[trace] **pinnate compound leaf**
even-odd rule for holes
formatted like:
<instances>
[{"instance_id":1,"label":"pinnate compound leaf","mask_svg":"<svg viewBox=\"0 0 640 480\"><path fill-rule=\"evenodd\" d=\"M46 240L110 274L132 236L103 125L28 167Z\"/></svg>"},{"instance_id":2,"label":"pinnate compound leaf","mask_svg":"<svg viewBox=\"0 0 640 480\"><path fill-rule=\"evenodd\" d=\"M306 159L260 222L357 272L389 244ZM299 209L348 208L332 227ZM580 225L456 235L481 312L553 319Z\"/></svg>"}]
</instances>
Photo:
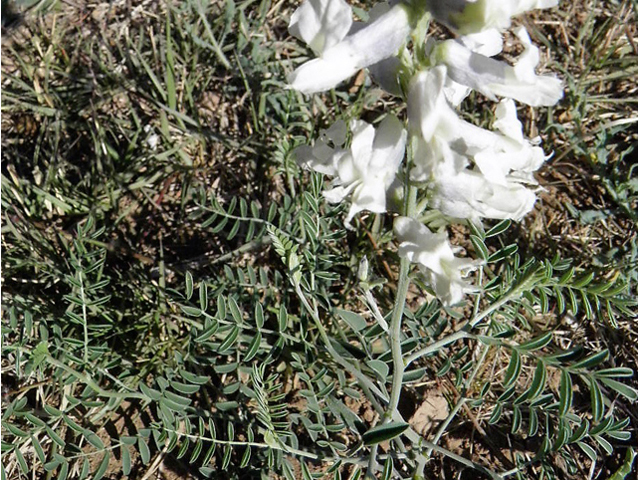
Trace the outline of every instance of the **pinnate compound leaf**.
<instances>
[{"instance_id":1,"label":"pinnate compound leaf","mask_svg":"<svg viewBox=\"0 0 640 480\"><path fill-rule=\"evenodd\" d=\"M401 434L409 427L409 423L397 422L393 422L375 427L363 434L362 438L364 445L372 445L395 438Z\"/></svg>"}]
</instances>

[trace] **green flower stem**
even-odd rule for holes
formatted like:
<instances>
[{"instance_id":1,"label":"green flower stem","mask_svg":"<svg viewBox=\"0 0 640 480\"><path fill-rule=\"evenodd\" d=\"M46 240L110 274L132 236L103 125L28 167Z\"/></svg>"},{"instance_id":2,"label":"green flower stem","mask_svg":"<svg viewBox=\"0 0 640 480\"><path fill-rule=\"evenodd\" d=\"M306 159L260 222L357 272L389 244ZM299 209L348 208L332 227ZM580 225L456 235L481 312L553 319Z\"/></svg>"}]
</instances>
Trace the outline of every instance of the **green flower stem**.
<instances>
[{"instance_id":1,"label":"green flower stem","mask_svg":"<svg viewBox=\"0 0 640 480\"><path fill-rule=\"evenodd\" d=\"M403 358L401 346L401 335L402 319L409 287L410 285L409 273L410 269L410 261L406 258L401 258L400 263L400 270L398 279L398 283L389 332L393 363L393 373L390 399L387 413L384 423L390 421L393 415L397 410L401 392L404 373L407 364L405 362ZM405 198L404 213L407 217L413 218L415 216L417 192L417 188L410 184L408 177L405 182L408 187ZM410 148L409 154L411 158L412 152Z\"/></svg>"},{"instance_id":2,"label":"green flower stem","mask_svg":"<svg viewBox=\"0 0 640 480\"><path fill-rule=\"evenodd\" d=\"M401 349L402 323L403 314L406 303L406 299L410 283L409 273L410 269L410 261L403 257L400 261L400 269L396 294L391 321L388 332L391 347L393 367L393 373L390 397L388 406L382 420L382 424L390 422L394 417L401 416L397 410L401 393L404 373L406 366ZM407 216L413 216L415 212L417 188L409 185L405 199L404 212ZM371 449L366 479L375 478L374 473L378 465L376 459L378 445L374 445Z\"/></svg>"},{"instance_id":3,"label":"green flower stem","mask_svg":"<svg viewBox=\"0 0 640 480\"><path fill-rule=\"evenodd\" d=\"M409 276L410 263L408 259L404 258L400 261L400 270L397 293L392 316L389 333L393 363L393 373L391 391L388 409L386 416L387 421L391 420L392 413L396 411L399 402L402 386L402 380L405 368L405 362L402 355L401 342L401 329L403 312L410 283Z\"/></svg>"}]
</instances>

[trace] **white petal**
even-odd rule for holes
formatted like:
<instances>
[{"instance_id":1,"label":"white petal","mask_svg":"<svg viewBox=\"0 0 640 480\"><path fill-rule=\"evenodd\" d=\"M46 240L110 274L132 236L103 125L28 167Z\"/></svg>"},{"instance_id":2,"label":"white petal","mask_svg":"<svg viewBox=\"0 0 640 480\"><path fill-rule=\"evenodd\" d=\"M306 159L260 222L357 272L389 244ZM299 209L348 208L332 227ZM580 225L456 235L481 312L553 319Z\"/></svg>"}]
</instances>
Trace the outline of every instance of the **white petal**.
<instances>
[{"instance_id":1,"label":"white petal","mask_svg":"<svg viewBox=\"0 0 640 480\"><path fill-rule=\"evenodd\" d=\"M446 138L439 136L434 136L430 142L427 142L422 139L418 139L414 159L414 166L410 173L411 180L417 182L428 182L441 175L455 174L455 172L461 171L466 169L469 163L466 157L455 151L453 151Z\"/></svg>"},{"instance_id":2,"label":"white petal","mask_svg":"<svg viewBox=\"0 0 640 480\"><path fill-rule=\"evenodd\" d=\"M360 175L366 174L369 163L371 160L374 139L376 135L376 129L370 124L360 120L352 120L350 124L350 128L353 134L350 150L352 155L354 166L356 168Z\"/></svg>"},{"instance_id":3,"label":"white petal","mask_svg":"<svg viewBox=\"0 0 640 480\"><path fill-rule=\"evenodd\" d=\"M372 173L383 180L385 188L390 185L404 157L407 134L403 127L402 123L393 115L387 115L377 128L373 146L372 157L368 169Z\"/></svg>"},{"instance_id":4,"label":"white petal","mask_svg":"<svg viewBox=\"0 0 640 480\"><path fill-rule=\"evenodd\" d=\"M503 29L509 27L511 17L532 9L547 8L557 5L558 0L433 0L427 0L427 5L437 19L455 29L461 34L466 34L480 32L492 28Z\"/></svg>"},{"instance_id":5,"label":"white petal","mask_svg":"<svg viewBox=\"0 0 640 480\"><path fill-rule=\"evenodd\" d=\"M289 27L289 33L306 42L313 51L318 54L324 51L343 40L351 28L352 22L352 8L343 0L306 0L292 15Z\"/></svg>"},{"instance_id":6,"label":"white petal","mask_svg":"<svg viewBox=\"0 0 640 480\"><path fill-rule=\"evenodd\" d=\"M287 80L291 88L306 94L327 91L334 87L344 80L352 76L360 69L355 53L347 45L339 44L331 49L321 58L314 59L305 63L287 76Z\"/></svg>"},{"instance_id":7,"label":"white petal","mask_svg":"<svg viewBox=\"0 0 640 480\"><path fill-rule=\"evenodd\" d=\"M345 151L343 155L337 159L335 164L339 181L342 184L349 184L357 181L362 178L362 173L355 163L353 155L349 151Z\"/></svg>"},{"instance_id":8,"label":"white petal","mask_svg":"<svg viewBox=\"0 0 640 480\"><path fill-rule=\"evenodd\" d=\"M323 196L326 198L329 203L338 203L345 199L349 195L353 189L354 184L347 187L341 186L334 187L333 189L327 190L323 192Z\"/></svg>"},{"instance_id":9,"label":"white petal","mask_svg":"<svg viewBox=\"0 0 640 480\"><path fill-rule=\"evenodd\" d=\"M488 57L493 57L502 51L503 45L502 35L496 28L491 28L478 33L471 34L460 37L460 39L464 45L472 51Z\"/></svg>"},{"instance_id":10,"label":"white petal","mask_svg":"<svg viewBox=\"0 0 640 480\"><path fill-rule=\"evenodd\" d=\"M434 233L418 221L405 217L398 217L394 222L394 230L400 242L398 249L399 256L406 258L413 263L418 263L427 280L440 300L446 305L456 303L462 300L464 293L476 291L474 287L464 282L462 278L478 266L479 262L454 257L454 250L449 243L446 233Z\"/></svg>"},{"instance_id":11,"label":"white petal","mask_svg":"<svg viewBox=\"0 0 640 480\"><path fill-rule=\"evenodd\" d=\"M523 142L523 138L522 125L517 117L517 112L515 104L512 99L503 99L497 106L495 111L496 119L492 126L506 136L520 143Z\"/></svg>"},{"instance_id":12,"label":"white petal","mask_svg":"<svg viewBox=\"0 0 640 480\"><path fill-rule=\"evenodd\" d=\"M336 171L330 155L325 158L320 157L316 155L317 152L322 150L319 146L311 147L306 145L302 145L295 148L293 152L294 157L297 163L304 168L313 170L328 175L335 175Z\"/></svg>"},{"instance_id":13,"label":"white petal","mask_svg":"<svg viewBox=\"0 0 640 480\"><path fill-rule=\"evenodd\" d=\"M547 106L554 105L563 95L562 82L554 76L539 76L535 74L533 60L537 65L537 49L529 44L525 44L525 51L514 67L510 66L505 63L471 51L460 42L456 40L447 40L440 45L437 52L438 59L448 66L447 73L453 80L476 90L493 100L496 95L512 98L526 104L534 106Z\"/></svg>"},{"instance_id":14,"label":"white petal","mask_svg":"<svg viewBox=\"0 0 640 480\"><path fill-rule=\"evenodd\" d=\"M394 222L394 230L399 241L401 242L398 248L398 252L401 257L405 257L413 263L419 263L433 271L439 273L443 272L441 261L443 259L450 260L454 258L452 249L447 250L448 244L446 240L446 233L434 233L425 226L414 219L406 217L397 217Z\"/></svg>"},{"instance_id":15,"label":"white petal","mask_svg":"<svg viewBox=\"0 0 640 480\"><path fill-rule=\"evenodd\" d=\"M513 182L502 185L492 183L479 172L466 170L462 172L445 174L440 176L432 198L432 206L446 214L456 218L484 218L521 220L533 207L536 200L536 193L521 185Z\"/></svg>"},{"instance_id":16,"label":"white petal","mask_svg":"<svg viewBox=\"0 0 640 480\"><path fill-rule=\"evenodd\" d=\"M352 205L351 209L355 214L363 210L366 210L377 213L381 213L386 211L386 200L385 187L378 182L372 181L371 180L362 183L355 188L352 195ZM349 222L350 218L345 221Z\"/></svg>"},{"instance_id":17,"label":"white petal","mask_svg":"<svg viewBox=\"0 0 640 480\"><path fill-rule=\"evenodd\" d=\"M350 77L362 68L372 65L396 54L405 41L410 31L409 19L405 5L398 4L369 24L352 35L348 35L344 40L323 52L321 58L307 62L294 71L288 78L291 87L307 94L329 90L342 81Z\"/></svg>"},{"instance_id":18,"label":"white petal","mask_svg":"<svg viewBox=\"0 0 640 480\"><path fill-rule=\"evenodd\" d=\"M446 69L443 65L437 67L424 70L415 75L410 82L407 103L409 122L410 127L415 131L419 131L425 140L429 141L433 135L436 129L441 123L441 119L443 112L450 108L446 103L443 89L446 76Z\"/></svg>"}]
</instances>

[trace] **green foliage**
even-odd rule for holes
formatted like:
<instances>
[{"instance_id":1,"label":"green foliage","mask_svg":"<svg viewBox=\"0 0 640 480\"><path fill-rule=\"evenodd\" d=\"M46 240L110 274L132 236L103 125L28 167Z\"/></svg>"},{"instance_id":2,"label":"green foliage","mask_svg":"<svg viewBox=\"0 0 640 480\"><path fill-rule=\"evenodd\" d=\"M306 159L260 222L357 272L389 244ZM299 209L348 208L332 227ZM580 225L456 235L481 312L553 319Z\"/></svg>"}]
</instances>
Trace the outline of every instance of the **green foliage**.
<instances>
[{"instance_id":1,"label":"green foliage","mask_svg":"<svg viewBox=\"0 0 640 480\"><path fill-rule=\"evenodd\" d=\"M349 119L366 111L375 116L380 93L357 86L308 100L284 87L285 73L305 58L306 52L284 36L286 5L269 2L191 2L152 4L146 12L92 10L86 22L64 21L65 16L26 17L20 39L3 45L3 224L2 359L3 365L2 478L138 478L170 458L196 477L262 478L275 471L288 478L315 478L322 474L361 479L374 451L382 479L424 473L427 456L448 454L438 443L455 420L466 427L465 406L485 429L500 432L527 454L515 466L522 477L552 477L557 468L548 458L561 458L571 470L579 457L598 461L625 447L635 428L621 407L637 401L634 373L620 358L613 341L598 347L577 335L568 342L561 319L609 333L636 313L630 249L617 252L619 274L610 275L606 262L591 271L560 257L539 261L519 250L508 220L483 231L472 227L471 246L487 264L478 279L484 287L467 309L442 307L415 278L417 300L403 311L400 348L408 366L400 379L402 399L420 398L426 385L436 385L449 404L449 418L422 439L409 419L383 416L395 370L389 333L397 275L388 219L374 215L360 217L355 231L344 230L342 208L328 205L321 194L326 182L320 174L302 174L290 152L321 126L335 117ZM634 169L625 167L632 150L623 150L625 162L609 162L627 131L608 126L593 139L552 127L572 139L571 148L590 159L615 207L604 215L634 214ZM578 85L570 98L572 107L588 116L591 100L578 97ZM612 478L627 476L633 461L632 453ZM54 2L37 2L30 15L53 8ZM361 258L368 258L368 276L356 274ZM434 214L433 224L442 227L450 221ZM578 212L581 221L589 221L588 212Z\"/></svg>"}]
</instances>

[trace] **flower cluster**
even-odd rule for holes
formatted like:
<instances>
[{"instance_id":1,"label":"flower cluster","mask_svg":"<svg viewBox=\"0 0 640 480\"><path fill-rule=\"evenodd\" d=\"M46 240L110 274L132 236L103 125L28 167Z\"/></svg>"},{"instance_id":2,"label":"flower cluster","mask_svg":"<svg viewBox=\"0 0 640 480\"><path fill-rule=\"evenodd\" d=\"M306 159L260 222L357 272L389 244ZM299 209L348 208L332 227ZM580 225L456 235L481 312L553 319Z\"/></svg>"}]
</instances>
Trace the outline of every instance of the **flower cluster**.
<instances>
[{"instance_id":1,"label":"flower cluster","mask_svg":"<svg viewBox=\"0 0 640 480\"><path fill-rule=\"evenodd\" d=\"M411 141L411 154L407 161L408 175L401 177L424 195L420 203L453 219L463 219L480 225L483 218L520 220L534 207L537 183L533 174L548 157L539 145L540 138L527 139L517 115L516 102L532 106L554 105L563 95L562 81L552 75L538 75L539 52L522 26L513 31L524 49L512 65L494 58L503 48L501 29L509 28L512 16L531 9L553 7L558 0L402 0L389 4L383 1L370 11L366 22L354 22L352 8L343 0L305 0L291 18L289 31L309 45L318 57L301 65L287 78L291 88L307 94L330 90L365 67L381 87L407 103L407 126L392 115L387 115L377 128L361 120L353 120L347 125L342 119L323 132L313 146L300 146L295 151L298 162L308 168L335 178L325 196L329 202L340 202L348 198L351 204L345 223L349 227L354 216L362 210L378 213L386 212L389 191L400 182L398 172L405 157L405 145ZM394 230L399 242L399 254L418 265L438 297L446 304L458 303L466 293L476 290L462 278L478 263L455 257L445 233L433 233L416 219L421 212L402 212L395 222ZM481 128L461 118L456 109L473 90L497 102L492 130ZM440 21L456 34L456 38L439 41L427 37L425 25L430 18Z\"/></svg>"}]
</instances>

